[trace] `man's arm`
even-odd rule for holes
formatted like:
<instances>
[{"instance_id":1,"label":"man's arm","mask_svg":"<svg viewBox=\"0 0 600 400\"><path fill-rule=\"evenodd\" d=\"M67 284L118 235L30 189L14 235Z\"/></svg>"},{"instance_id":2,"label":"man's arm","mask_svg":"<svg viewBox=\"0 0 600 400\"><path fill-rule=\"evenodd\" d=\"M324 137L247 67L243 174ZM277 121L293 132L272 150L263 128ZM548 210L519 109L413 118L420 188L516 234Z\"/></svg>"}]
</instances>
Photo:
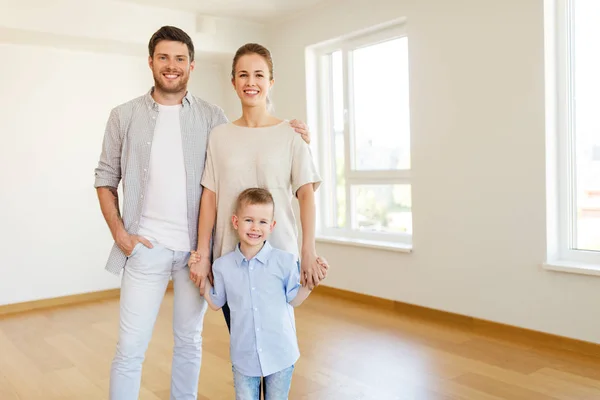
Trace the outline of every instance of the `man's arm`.
<instances>
[{"instance_id":1,"label":"man's arm","mask_svg":"<svg viewBox=\"0 0 600 400\"><path fill-rule=\"evenodd\" d=\"M120 164L122 148L122 141L121 137L119 115L117 110L113 109L110 114L105 131L99 163L95 171L95 185L102 213L109 228L113 239L125 255L129 256L138 242L141 242L148 247L152 247L151 243L145 238L136 236L129 235L124 226L121 216L119 205L118 192L117 188L121 179L121 166Z\"/></svg>"},{"instance_id":2,"label":"man's arm","mask_svg":"<svg viewBox=\"0 0 600 400\"><path fill-rule=\"evenodd\" d=\"M119 203L117 188L108 186L97 187L97 193L102 213L115 241L123 236L127 234L121 217Z\"/></svg>"},{"instance_id":3,"label":"man's arm","mask_svg":"<svg viewBox=\"0 0 600 400\"><path fill-rule=\"evenodd\" d=\"M113 239L117 245L126 256L131 255L136 244L140 242L148 248L153 248L152 244L144 237L136 235L131 235L126 231L121 217L117 189L113 187L97 187L97 193L102 213L111 232Z\"/></svg>"}]
</instances>

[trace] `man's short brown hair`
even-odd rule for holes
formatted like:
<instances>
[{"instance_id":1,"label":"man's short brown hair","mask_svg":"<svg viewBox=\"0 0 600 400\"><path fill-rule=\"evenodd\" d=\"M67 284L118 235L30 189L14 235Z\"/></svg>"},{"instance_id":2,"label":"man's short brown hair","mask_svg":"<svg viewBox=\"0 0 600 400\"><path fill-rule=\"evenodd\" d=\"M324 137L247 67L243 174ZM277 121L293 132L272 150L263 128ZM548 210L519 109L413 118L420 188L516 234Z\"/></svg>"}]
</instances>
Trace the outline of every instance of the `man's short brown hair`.
<instances>
[{"instance_id":1,"label":"man's short brown hair","mask_svg":"<svg viewBox=\"0 0 600 400\"><path fill-rule=\"evenodd\" d=\"M248 188L241 192L238 197L236 203L236 213L243 207L249 205L272 205L274 211L274 200L271 193L267 190L262 188Z\"/></svg>"},{"instance_id":2,"label":"man's short brown hair","mask_svg":"<svg viewBox=\"0 0 600 400\"><path fill-rule=\"evenodd\" d=\"M155 48L158 43L163 40L180 42L186 45L188 49L190 62L194 61L194 46L192 40L188 34L179 28L172 26L162 26L159 30L155 32L149 41L148 48L150 57L154 57Z\"/></svg>"}]
</instances>

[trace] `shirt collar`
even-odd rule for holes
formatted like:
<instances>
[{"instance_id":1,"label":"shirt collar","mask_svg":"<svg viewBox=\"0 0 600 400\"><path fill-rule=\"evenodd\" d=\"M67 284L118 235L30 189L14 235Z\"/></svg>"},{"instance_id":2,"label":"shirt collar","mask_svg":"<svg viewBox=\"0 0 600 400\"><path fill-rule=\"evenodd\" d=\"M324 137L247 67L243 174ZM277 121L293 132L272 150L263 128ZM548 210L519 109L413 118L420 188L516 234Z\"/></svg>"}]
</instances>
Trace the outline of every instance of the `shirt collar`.
<instances>
[{"instance_id":1,"label":"shirt collar","mask_svg":"<svg viewBox=\"0 0 600 400\"><path fill-rule=\"evenodd\" d=\"M265 241L263 246L261 250L253 258L264 264L266 264L273 248L268 241ZM247 258L241 253L240 246L239 242L235 249L235 259L238 266L241 266L243 261Z\"/></svg>"},{"instance_id":2,"label":"shirt collar","mask_svg":"<svg viewBox=\"0 0 600 400\"><path fill-rule=\"evenodd\" d=\"M145 96L146 103L149 109L153 109L156 111L158 111L159 104L156 102L152 96L152 94L154 90L154 86L152 86ZM194 99L188 89L182 101L182 105L185 107L186 106L191 105L194 103Z\"/></svg>"}]
</instances>

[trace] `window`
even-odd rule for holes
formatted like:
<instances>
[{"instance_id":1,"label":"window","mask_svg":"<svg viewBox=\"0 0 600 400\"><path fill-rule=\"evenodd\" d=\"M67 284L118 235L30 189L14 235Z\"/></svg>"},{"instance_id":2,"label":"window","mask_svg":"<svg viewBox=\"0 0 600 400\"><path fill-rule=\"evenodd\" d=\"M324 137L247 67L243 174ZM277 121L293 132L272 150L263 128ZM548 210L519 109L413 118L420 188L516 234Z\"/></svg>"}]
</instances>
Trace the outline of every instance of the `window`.
<instances>
[{"instance_id":1,"label":"window","mask_svg":"<svg viewBox=\"0 0 600 400\"><path fill-rule=\"evenodd\" d=\"M550 95L556 95L549 111L549 116L556 119L549 121L549 126L555 128L550 131L550 158L551 164L555 155L556 161L549 178L550 216L550 244L554 243L550 250L550 259L566 262L589 264L588 268L600 269L600 72L600 53L592 38L600 37L600 0L556 0L550 9L554 39L548 49L550 68L550 79L555 78L555 86L550 82Z\"/></svg>"},{"instance_id":2,"label":"window","mask_svg":"<svg viewBox=\"0 0 600 400\"><path fill-rule=\"evenodd\" d=\"M411 180L408 54L408 40L402 29L394 28L314 48L314 58L317 84L313 101L318 121L320 159L324 180L321 196L322 203L319 230L320 236L364 241L383 242L394 247L409 248L412 242Z\"/></svg>"}]
</instances>

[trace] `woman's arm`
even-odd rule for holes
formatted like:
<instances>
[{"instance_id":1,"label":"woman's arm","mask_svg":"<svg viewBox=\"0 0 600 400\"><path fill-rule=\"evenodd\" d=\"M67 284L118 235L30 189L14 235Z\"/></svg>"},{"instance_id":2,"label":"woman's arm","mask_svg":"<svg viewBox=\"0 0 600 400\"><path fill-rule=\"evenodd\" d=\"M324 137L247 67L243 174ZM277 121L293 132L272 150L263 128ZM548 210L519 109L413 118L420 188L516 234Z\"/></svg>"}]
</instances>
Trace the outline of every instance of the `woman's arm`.
<instances>
[{"instance_id":1,"label":"woman's arm","mask_svg":"<svg viewBox=\"0 0 600 400\"><path fill-rule=\"evenodd\" d=\"M301 280L302 286L307 285L311 291L324 277L323 270L317 259L315 240L315 226L316 214L315 199L313 183L309 183L300 187L297 192L297 196L300 208L300 218L302 230L301 267Z\"/></svg>"},{"instance_id":2,"label":"woman's arm","mask_svg":"<svg viewBox=\"0 0 600 400\"><path fill-rule=\"evenodd\" d=\"M204 294L205 288L206 278L213 279L210 275L210 241L216 218L216 194L211 190L204 188L201 199L198 226L198 239L197 252L200 257L200 261L195 263L190 264L190 278L200 289L201 294Z\"/></svg>"}]
</instances>

